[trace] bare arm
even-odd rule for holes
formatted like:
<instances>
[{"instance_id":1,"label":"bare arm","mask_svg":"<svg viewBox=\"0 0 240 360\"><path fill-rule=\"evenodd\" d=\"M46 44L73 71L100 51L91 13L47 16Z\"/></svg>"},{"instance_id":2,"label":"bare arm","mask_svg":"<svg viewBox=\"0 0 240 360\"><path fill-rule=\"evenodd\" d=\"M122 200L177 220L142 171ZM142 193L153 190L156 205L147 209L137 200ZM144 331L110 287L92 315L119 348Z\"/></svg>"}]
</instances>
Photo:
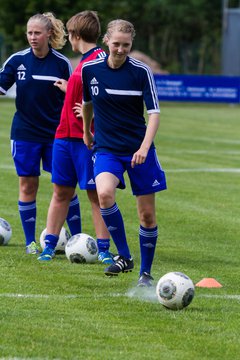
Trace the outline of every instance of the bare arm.
<instances>
[{"instance_id":1,"label":"bare arm","mask_svg":"<svg viewBox=\"0 0 240 360\"><path fill-rule=\"evenodd\" d=\"M146 131L145 136L140 147L137 152L134 153L131 162L131 166L134 167L135 165L144 163L148 153L150 147L153 141L158 129L160 121L160 118L158 113L154 113L149 115L148 123Z\"/></svg>"},{"instance_id":2,"label":"bare arm","mask_svg":"<svg viewBox=\"0 0 240 360\"><path fill-rule=\"evenodd\" d=\"M92 103L83 103L82 106L83 127L84 134L83 139L86 146L90 149L93 147L93 135L91 131L91 125L93 117L93 107Z\"/></svg>"}]
</instances>

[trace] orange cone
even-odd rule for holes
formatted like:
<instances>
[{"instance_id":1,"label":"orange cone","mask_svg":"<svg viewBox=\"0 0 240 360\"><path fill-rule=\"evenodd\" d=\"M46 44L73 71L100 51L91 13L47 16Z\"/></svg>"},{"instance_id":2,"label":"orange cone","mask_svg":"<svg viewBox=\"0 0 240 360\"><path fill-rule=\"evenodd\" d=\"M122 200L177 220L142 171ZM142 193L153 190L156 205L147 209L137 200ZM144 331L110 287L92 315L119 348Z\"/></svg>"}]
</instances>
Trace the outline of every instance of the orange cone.
<instances>
[{"instance_id":1,"label":"orange cone","mask_svg":"<svg viewBox=\"0 0 240 360\"><path fill-rule=\"evenodd\" d=\"M220 288L223 286L220 283L213 278L205 278L203 279L196 284L194 285L198 287L213 288Z\"/></svg>"}]
</instances>

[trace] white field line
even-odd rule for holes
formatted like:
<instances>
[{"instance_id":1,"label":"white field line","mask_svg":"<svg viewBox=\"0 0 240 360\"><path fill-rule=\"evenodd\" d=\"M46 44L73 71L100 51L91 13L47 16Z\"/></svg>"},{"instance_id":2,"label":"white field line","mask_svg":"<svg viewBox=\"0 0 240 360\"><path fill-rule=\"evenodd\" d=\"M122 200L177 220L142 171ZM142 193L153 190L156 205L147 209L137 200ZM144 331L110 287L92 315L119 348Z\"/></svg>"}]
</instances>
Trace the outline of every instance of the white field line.
<instances>
[{"instance_id":1,"label":"white field line","mask_svg":"<svg viewBox=\"0 0 240 360\"><path fill-rule=\"evenodd\" d=\"M0 298L8 298L31 299L51 299L49 300L63 299L61 300L70 299L92 298L118 297L126 297L133 298L150 301L157 301L157 297L155 291L155 287L148 289L150 288L145 289L133 288L128 290L127 293L107 293L106 295L98 294L91 295L81 294L56 295L54 294L50 295L38 294L28 294L8 293L4 293L0 294ZM240 301L240 295L230 295L224 294L220 295L208 294L200 294L196 297L213 299L228 300L233 300Z\"/></svg>"},{"instance_id":2,"label":"white field line","mask_svg":"<svg viewBox=\"0 0 240 360\"><path fill-rule=\"evenodd\" d=\"M182 140L186 140L188 141L189 139L194 140L196 142L202 142L210 144L221 144L236 145L240 144L240 140L238 139L217 138L212 137L208 138L210 137L193 136L195 137L193 138L191 138L187 136L181 136L180 139ZM170 138L169 141L170 142L174 143L175 139L176 138Z\"/></svg>"},{"instance_id":3,"label":"white field line","mask_svg":"<svg viewBox=\"0 0 240 360\"><path fill-rule=\"evenodd\" d=\"M191 173L199 173L203 172L212 173L240 173L240 168L178 168L174 169L165 169L165 172L168 173ZM14 170L15 172L15 168L14 165L4 164L0 164L0 169L7 170ZM43 170L42 175L46 174L45 173Z\"/></svg>"},{"instance_id":4,"label":"white field line","mask_svg":"<svg viewBox=\"0 0 240 360\"><path fill-rule=\"evenodd\" d=\"M193 172L197 173L201 173L205 172L210 173L240 173L240 168L180 168L178 169L165 169L166 173L181 173L179 172L189 173Z\"/></svg>"},{"instance_id":5,"label":"white field line","mask_svg":"<svg viewBox=\"0 0 240 360\"><path fill-rule=\"evenodd\" d=\"M202 137L194 137L194 140L200 142L200 141L212 144L236 144L236 145L240 144L240 140L236 140L220 138L216 138Z\"/></svg>"},{"instance_id":6,"label":"white field line","mask_svg":"<svg viewBox=\"0 0 240 360\"><path fill-rule=\"evenodd\" d=\"M198 149L200 150L171 150L166 153L164 153L164 155L173 154L181 154L206 155L238 155L240 154L240 150L204 150Z\"/></svg>"},{"instance_id":7,"label":"white field line","mask_svg":"<svg viewBox=\"0 0 240 360\"><path fill-rule=\"evenodd\" d=\"M202 294L200 295L197 296L200 297L215 299L234 300L240 301L240 295L217 295L211 294L213 295L209 294Z\"/></svg>"},{"instance_id":8,"label":"white field line","mask_svg":"<svg viewBox=\"0 0 240 360\"><path fill-rule=\"evenodd\" d=\"M12 165L8 164L0 164L0 169L7 170L14 170L15 169L13 163Z\"/></svg>"},{"instance_id":9,"label":"white field line","mask_svg":"<svg viewBox=\"0 0 240 360\"><path fill-rule=\"evenodd\" d=\"M34 294L26 294L8 293L2 293L1 295L0 293L0 297L5 298L12 298L27 299L29 298L34 299L32 298L39 299L69 299L82 298L85 296L81 295L76 295L72 294L66 295L54 295Z\"/></svg>"},{"instance_id":10,"label":"white field line","mask_svg":"<svg viewBox=\"0 0 240 360\"><path fill-rule=\"evenodd\" d=\"M0 164L0 171L2 170L13 171L16 175L16 172L14 164ZM50 174L49 173L42 170L41 171L41 176L46 177L50 177ZM0 359L1 360L1 357Z\"/></svg>"},{"instance_id":11,"label":"white field line","mask_svg":"<svg viewBox=\"0 0 240 360\"><path fill-rule=\"evenodd\" d=\"M82 294L72 294L60 295L54 294L50 295L44 294L29 294L9 293L0 293L0 298L10 298L29 299L44 299L61 300L71 299L92 298L96 298L115 297L122 297L126 295L124 294L119 294L109 293L105 295L97 294L90 295Z\"/></svg>"},{"instance_id":12,"label":"white field line","mask_svg":"<svg viewBox=\"0 0 240 360\"><path fill-rule=\"evenodd\" d=\"M126 297L133 298L144 301L158 302L155 290L155 288L147 289L141 289L137 288L129 289L127 293L107 293L106 295L100 294L94 294L90 295L82 294L55 295L55 294L50 295L42 294L28 294L8 293L4 293L0 294L0 298L11 298L24 300L29 299L39 299L58 300L62 300L83 299L87 299L92 298L99 299L109 297L115 298L116 297Z\"/></svg>"},{"instance_id":13,"label":"white field line","mask_svg":"<svg viewBox=\"0 0 240 360\"><path fill-rule=\"evenodd\" d=\"M38 357L31 358L33 357L29 357L25 358L27 357L22 358L18 357L1 357L0 360L46 360L46 357L42 358ZM56 358L54 358L54 360L59 360Z\"/></svg>"}]
</instances>

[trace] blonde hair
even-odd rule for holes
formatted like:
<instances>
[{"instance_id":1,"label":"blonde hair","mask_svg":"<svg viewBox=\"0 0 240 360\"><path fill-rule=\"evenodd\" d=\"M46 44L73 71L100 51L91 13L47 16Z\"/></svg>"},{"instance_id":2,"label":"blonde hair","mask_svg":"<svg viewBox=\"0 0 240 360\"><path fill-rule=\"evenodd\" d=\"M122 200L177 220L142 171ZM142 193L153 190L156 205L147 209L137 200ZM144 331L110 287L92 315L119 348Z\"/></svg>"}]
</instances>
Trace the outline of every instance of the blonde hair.
<instances>
[{"instance_id":1,"label":"blonde hair","mask_svg":"<svg viewBox=\"0 0 240 360\"><path fill-rule=\"evenodd\" d=\"M132 40L133 40L136 34L133 24L125 20L120 19L116 19L108 23L107 30L103 38L103 43L107 43L106 42L107 37L109 39L114 31L117 31L125 33L130 33L131 35Z\"/></svg>"},{"instance_id":2,"label":"blonde hair","mask_svg":"<svg viewBox=\"0 0 240 360\"><path fill-rule=\"evenodd\" d=\"M61 49L65 44L67 40L66 37L67 36L63 22L55 17L52 12L45 12L47 13L33 15L33 16L29 18L28 22L36 20L42 22L45 27L48 31L51 30L51 34L49 38L49 43L53 49Z\"/></svg>"}]
</instances>

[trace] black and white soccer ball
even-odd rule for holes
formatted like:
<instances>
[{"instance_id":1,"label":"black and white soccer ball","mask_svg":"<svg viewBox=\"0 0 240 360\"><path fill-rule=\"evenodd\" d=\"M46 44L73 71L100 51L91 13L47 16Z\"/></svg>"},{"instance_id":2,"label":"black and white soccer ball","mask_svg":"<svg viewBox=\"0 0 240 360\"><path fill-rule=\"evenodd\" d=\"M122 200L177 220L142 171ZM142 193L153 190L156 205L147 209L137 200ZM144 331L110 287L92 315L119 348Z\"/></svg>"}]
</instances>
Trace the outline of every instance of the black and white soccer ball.
<instances>
[{"instance_id":1,"label":"black and white soccer ball","mask_svg":"<svg viewBox=\"0 0 240 360\"><path fill-rule=\"evenodd\" d=\"M10 225L9 222L2 218L0 218L0 245L7 245L9 242L11 238L12 234L12 230Z\"/></svg>"},{"instance_id":2,"label":"black and white soccer ball","mask_svg":"<svg viewBox=\"0 0 240 360\"><path fill-rule=\"evenodd\" d=\"M68 242L65 249L66 257L73 263L93 263L97 260L98 256L98 249L97 242L94 238L87 234L83 233L79 233L71 237Z\"/></svg>"},{"instance_id":3,"label":"black and white soccer ball","mask_svg":"<svg viewBox=\"0 0 240 360\"><path fill-rule=\"evenodd\" d=\"M191 279L185 274L181 272L169 272L160 278L157 284L156 288L156 292L159 302L164 306L170 309L175 310L179 310L184 308L188 306L192 301L194 297L195 288L193 283Z\"/></svg>"},{"instance_id":4,"label":"black and white soccer ball","mask_svg":"<svg viewBox=\"0 0 240 360\"><path fill-rule=\"evenodd\" d=\"M67 229L66 230L63 226L59 235L59 239L56 246L55 251L58 254L64 254L66 245L71 236ZM44 241L47 229L45 228L42 232L40 236L40 244L43 251L45 247L45 241Z\"/></svg>"}]
</instances>

